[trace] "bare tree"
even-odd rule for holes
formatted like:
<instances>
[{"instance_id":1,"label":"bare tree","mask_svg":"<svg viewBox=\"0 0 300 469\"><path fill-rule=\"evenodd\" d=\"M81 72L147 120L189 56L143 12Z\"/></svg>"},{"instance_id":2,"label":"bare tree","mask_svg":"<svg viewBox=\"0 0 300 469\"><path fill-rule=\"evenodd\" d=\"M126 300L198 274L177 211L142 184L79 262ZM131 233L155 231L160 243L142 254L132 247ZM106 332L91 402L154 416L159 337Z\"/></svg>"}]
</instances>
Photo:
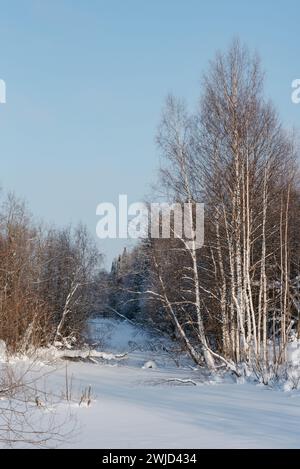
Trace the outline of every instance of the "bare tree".
<instances>
[{"instance_id":1,"label":"bare tree","mask_svg":"<svg viewBox=\"0 0 300 469\"><path fill-rule=\"evenodd\" d=\"M203 95L199 109L194 115L189 115L183 103L172 97L168 98L157 140L163 157L160 185L169 201L183 203L205 202L205 244L201 251L189 246L181 239L177 242L151 243L161 248L159 259L156 248L154 264L159 280L155 293L163 306L168 311L193 358L198 361L194 352L198 349L206 364L213 368L213 356L225 362L249 362L267 377L271 366L284 359L284 353L296 308L291 300L291 252L295 251L291 236L292 225L291 217L296 208L295 204L297 188L296 152L293 140L284 130L272 105L263 98L263 76L257 56L253 55L235 40L227 53L217 55L203 81ZM168 257L163 249L177 254ZM170 282L175 283L175 289L170 288ZM193 220L193 208L189 216Z\"/></svg>"}]
</instances>

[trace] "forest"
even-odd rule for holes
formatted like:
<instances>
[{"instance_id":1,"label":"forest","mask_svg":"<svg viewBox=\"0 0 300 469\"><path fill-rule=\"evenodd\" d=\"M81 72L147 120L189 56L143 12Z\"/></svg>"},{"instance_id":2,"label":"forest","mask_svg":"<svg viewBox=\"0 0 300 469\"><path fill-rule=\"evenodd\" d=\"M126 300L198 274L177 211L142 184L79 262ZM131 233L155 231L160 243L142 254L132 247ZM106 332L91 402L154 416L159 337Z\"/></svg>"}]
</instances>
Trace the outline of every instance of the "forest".
<instances>
[{"instance_id":1,"label":"forest","mask_svg":"<svg viewBox=\"0 0 300 469\"><path fill-rule=\"evenodd\" d=\"M214 368L219 362L238 372L239 364L246 363L267 381L286 360L286 348L291 337L299 337L300 289L299 279L300 259L299 233L300 207L299 168L297 136L283 128L276 110L263 96L263 73L259 58L235 40L227 52L216 55L202 81L201 97L194 112L190 114L182 100L171 95L167 98L156 138L161 155L161 163L155 196L176 204L190 203L193 218L193 204L200 202L205 204L205 222L204 245L201 249L176 237L142 239L130 252L126 250L114 261L110 273L103 270L102 257L93 238L84 226L55 228L38 225L31 218L24 204L11 194L3 198L1 211L0 254L1 259L0 292L0 337L12 354L52 344L62 347L85 341L85 322L91 314L117 314L159 330L181 344L196 364Z\"/></svg>"},{"instance_id":2,"label":"forest","mask_svg":"<svg viewBox=\"0 0 300 469\"><path fill-rule=\"evenodd\" d=\"M2 193L0 215L0 340L9 357L30 356L41 349L54 348L61 351L91 347L88 329L89 321L98 318L127 321L175 344L197 369L207 370L210 376L224 370L238 379L252 372L258 381L266 385L288 378L291 369L289 345L300 339L300 237L299 139L297 134L284 127L277 111L271 101L265 97L263 67L257 54L252 52L238 40L234 40L228 50L216 54L202 78L199 98L192 112L182 99L169 94L164 104L156 140L161 162L149 203L157 200L182 206L188 202L190 209L189 216L195 228L196 203L205 204L204 243L201 248L174 233L170 238L148 236L138 240L132 249L126 249L114 260L110 272L104 268L101 246L82 223L75 226L55 227L36 221L23 201L13 194ZM296 389L300 381L300 373L293 381Z\"/></svg>"}]
</instances>

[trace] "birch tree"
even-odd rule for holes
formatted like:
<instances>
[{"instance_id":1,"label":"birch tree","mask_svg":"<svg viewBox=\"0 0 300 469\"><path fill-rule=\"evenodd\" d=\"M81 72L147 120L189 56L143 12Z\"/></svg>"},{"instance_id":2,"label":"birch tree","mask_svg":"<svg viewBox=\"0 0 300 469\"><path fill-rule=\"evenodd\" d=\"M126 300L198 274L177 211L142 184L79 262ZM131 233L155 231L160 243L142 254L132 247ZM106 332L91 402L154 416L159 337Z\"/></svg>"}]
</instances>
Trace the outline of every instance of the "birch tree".
<instances>
[{"instance_id":1,"label":"birch tree","mask_svg":"<svg viewBox=\"0 0 300 469\"><path fill-rule=\"evenodd\" d=\"M267 376L271 364L284 359L284 352L293 323L292 318L291 282L292 222L293 201L290 194L297 194L296 150L293 139L283 128L274 107L263 97L263 78L259 58L251 53L236 40L225 54L218 53L203 80L202 98L197 111L189 116L183 103L173 98L168 98L157 141L162 154L160 190L165 189L165 197L174 202L205 202L205 244L201 250L188 249L183 240L180 248L186 255L178 266L178 253L174 266L178 282L176 286L182 297L174 302L164 286L163 300L172 315L170 306L179 304L183 323L192 325L193 332L186 332L187 338L193 337L196 323L200 350L209 352L209 357L205 357L206 364L212 366L214 353L223 359L250 363ZM162 281L166 270L172 275L170 266L167 270L162 261L157 263ZM189 320L193 307L196 319ZM182 327L181 321L176 327Z\"/></svg>"}]
</instances>

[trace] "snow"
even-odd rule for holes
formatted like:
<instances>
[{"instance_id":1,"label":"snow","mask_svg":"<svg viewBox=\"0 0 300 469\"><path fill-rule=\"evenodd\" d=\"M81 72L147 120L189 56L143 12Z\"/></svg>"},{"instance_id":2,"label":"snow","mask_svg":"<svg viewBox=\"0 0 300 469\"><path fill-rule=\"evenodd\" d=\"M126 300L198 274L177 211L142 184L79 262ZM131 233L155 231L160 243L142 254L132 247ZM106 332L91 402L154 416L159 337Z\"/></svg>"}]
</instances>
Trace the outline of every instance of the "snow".
<instances>
[{"instance_id":1,"label":"snow","mask_svg":"<svg viewBox=\"0 0 300 469\"><path fill-rule=\"evenodd\" d=\"M300 341L295 339L289 344L287 356L289 362L294 365L298 365L300 362Z\"/></svg>"},{"instance_id":2,"label":"snow","mask_svg":"<svg viewBox=\"0 0 300 469\"><path fill-rule=\"evenodd\" d=\"M4 341L2 340L0 340L0 360L4 360L6 357L6 345Z\"/></svg>"},{"instance_id":3,"label":"snow","mask_svg":"<svg viewBox=\"0 0 300 469\"><path fill-rule=\"evenodd\" d=\"M145 348L146 344L152 341L149 334L145 332L142 328L135 326L128 321L118 321L108 318L96 318L89 321L89 333L93 342L95 342L101 347L105 347L105 350L109 349L110 351L126 352L131 349L141 347Z\"/></svg>"},{"instance_id":4,"label":"snow","mask_svg":"<svg viewBox=\"0 0 300 469\"><path fill-rule=\"evenodd\" d=\"M152 347L153 337L128 323L106 319L93 321L91 328L94 344L100 338L104 347L102 330L109 329L111 334L105 340L105 355L101 349L95 355L97 363L58 360L55 364L38 363L43 376L41 380L49 393L60 394L65 390L66 372L68 373L72 397L70 404L63 400L56 409L62 420L65 413L70 411L76 422L76 431L60 446L64 448L284 448L300 448L300 393L296 391L284 392L248 382L237 384L234 378L229 375L213 378L206 373L198 370L184 357L179 368L166 350L171 345L166 342L163 348ZM91 406L79 405L82 392L91 386ZM115 355L129 352L125 359L115 360ZM153 362L153 367L144 366ZM294 343L294 350L293 354L298 347ZM75 350L71 355L76 356ZM86 355L82 353L83 360Z\"/></svg>"},{"instance_id":5,"label":"snow","mask_svg":"<svg viewBox=\"0 0 300 469\"><path fill-rule=\"evenodd\" d=\"M235 448L300 448L300 396L271 390L263 386L229 384L190 386L178 386L160 382L175 375L174 370L145 370L124 366L98 366L90 364L77 363L71 365L68 370L72 375L78 389L91 385L92 393L92 405L88 408L74 408L81 427L80 438L66 443L62 447L95 448ZM56 386L63 386L64 370L55 373Z\"/></svg>"},{"instance_id":6,"label":"snow","mask_svg":"<svg viewBox=\"0 0 300 469\"><path fill-rule=\"evenodd\" d=\"M145 364L144 364L142 368L145 369L153 369L157 368L157 367L156 363L152 360L147 361Z\"/></svg>"}]
</instances>

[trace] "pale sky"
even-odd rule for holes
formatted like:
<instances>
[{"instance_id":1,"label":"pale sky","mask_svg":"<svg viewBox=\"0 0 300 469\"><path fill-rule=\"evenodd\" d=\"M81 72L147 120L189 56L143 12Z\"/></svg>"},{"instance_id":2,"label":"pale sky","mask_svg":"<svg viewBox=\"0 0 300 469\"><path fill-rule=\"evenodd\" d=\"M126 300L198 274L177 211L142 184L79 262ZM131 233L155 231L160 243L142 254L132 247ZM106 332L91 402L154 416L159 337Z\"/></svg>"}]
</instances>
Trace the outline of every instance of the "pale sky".
<instances>
[{"instance_id":1,"label":"pale sky","mask_svg":"<svg viewBox=\"0 0 300 469\"><path fill-rule=\"evenodd\" d=\"M266 94L274 101L285 124L290 127L300 125L300 106L291 103L291 82L300 76L299 29L299 2L295 0L253 1L142 0L138 1L94 0L0 0L0 79L5 80L7 88L7 104L0 104L0 185L7 190L12 190L26 199L31 210L35 216L60 225L81 220L86 223L94 237L97 222L96 207L99 202L117 202L119 194L128 194L129 202L140 201L150 190L150 183L154 181L158 160L154 139L164 99L169 92L185 98L192 108L201 94L200 78L217 49L227 47L233 37L237 36L251 48L259 50L266 73ZM121 250L124 240L98 242L107 255L107 264Z\"/></svg>"}]
</instances>

